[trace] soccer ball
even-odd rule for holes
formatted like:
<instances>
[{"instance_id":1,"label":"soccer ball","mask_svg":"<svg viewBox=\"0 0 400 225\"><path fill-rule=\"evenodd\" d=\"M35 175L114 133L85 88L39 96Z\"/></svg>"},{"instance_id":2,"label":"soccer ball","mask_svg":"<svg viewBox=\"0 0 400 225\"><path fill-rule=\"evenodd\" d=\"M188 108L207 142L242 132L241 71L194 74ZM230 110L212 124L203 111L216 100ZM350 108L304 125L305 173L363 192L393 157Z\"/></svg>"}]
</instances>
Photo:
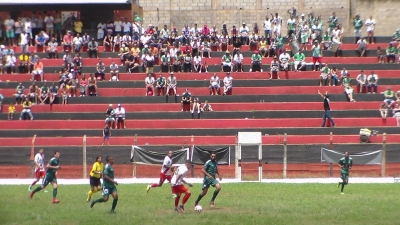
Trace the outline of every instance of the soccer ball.
<instances>
[{"instance_id":1,"label":"soccer ball","mask_svg":"<svg viewBox=\"0 0 400 225\"><path fill-rule=\"evenodd\" d=\"M195 206L195 209L194 210L199 213L202 211L202 207L199 205Z\"/></svg>"}]
</instances>

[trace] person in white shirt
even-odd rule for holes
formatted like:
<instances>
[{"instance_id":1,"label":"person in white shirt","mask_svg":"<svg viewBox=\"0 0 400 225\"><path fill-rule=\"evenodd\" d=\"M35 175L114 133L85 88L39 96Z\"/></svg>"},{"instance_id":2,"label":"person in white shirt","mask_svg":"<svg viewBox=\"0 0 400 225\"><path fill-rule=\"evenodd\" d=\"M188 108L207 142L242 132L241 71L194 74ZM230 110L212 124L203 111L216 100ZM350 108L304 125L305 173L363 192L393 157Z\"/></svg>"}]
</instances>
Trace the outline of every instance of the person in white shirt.
<instances>
[{"instance_id":1,"label":"person in white shirt","mask_svg":"<svg viewBox=\"0 0 400 225\"><path fill-rule=\"evenodd\" d=\"M38 153L36 154L34 158L35 168L35 181L29 186L28 190L31 191L32 188L39 180L44 178L46 172L45 167L45 163L44 159L45 159L43 152L43 149L40 149ZM45 192L47 192L46 189Z\"/></svg>"},{"instance_id":2,"label":"person in white shirt","mask_svg":"<svg viewBox=\"0 0 400 225\"><path fill-rule=\"evenodd\" d=\"M367 78L368 83L367 87L368 89L368 94L370 94L371 92L371 88L373 88L373 92L372 92L374 95L377 91L378 75L373 72L375 71L371 71L371 73Z\"/></svg>"},{"instance_id":3,"label":"person in white shirt","mask_svg":"<svg viewBox=\"0 0 400 225\"><path fill-rule=\"evenodd\" d=\"M175 202L175 210L176 212L180 211L183 213L185 213L184 205L188 200L190 198L191 194L190 190L183 185L186 184L190 187L194 186L192 184L185 181L184 179L188 172L188 168L190 168L192 164L190 160L187 160L184 165L180 165L175 171L171 181L171 188L174 195L176 195ZM183 193L184 195L181 206L179 204L180 198Z\"/></svg>"},{"instance_id":4,"label":"person in white shirt","mask_svg":"<svg viewBox=\"0 0 400 225\"><path fill-rule=\"evenodd\" d=\"M119 34L117 33L121 34L122 30L122 24L123 24L120 18L119 16L115 22L114 20L115 33Z\"/></svg>"},{"instance_id":5,"label":"person in white shirt","mask_svg":"<svg viewBox=\"0 0 400 225\"><path fill-rule=\"evenodd\" d=\"M219 78L215 72L212 77L210 79L210 84L209 88L211 93L211 95L218 95L220 88L220 82Z\"/></svg>"},{"instance_id":6,"label":"person in white shirt","mask_svg":"<svg viewBox=\"0 0 400 225\"><path fill-rule=\"evenodd\" d=\"M20 36L19 42L21 46L21 52L23 52L28 53L29 49L28 50L29 46L29 39L30 39L28 35L25 31L26 30L23 30Z\"/></svg>"},{"instance_id":7,"label":"person in white shirt","mask_svg":"<svg viewBox=\"0 0 400 225\"><path fill-rule=\"evenodd\" d=\"M243 56L241 52L240 51L239 49L235 54L233 60L235 65L236 71L237 72L243 72L243 68L242 64L243 60Z\"/></svg>"},{"instance_id":8,"label":"person in white shirt","mask_svg":"<svg viewBox=\"0 0 400 225\"><path fill-rule=\"evenodd\" d=\"M357 50L360 56L361 57L366 56L365 54L366 52L368 43L367 42L363 36L362 38L360 38L357 42Z\"/></svg>"},{"instance_id":9,"label":"person in white shirt","mask_svg":"<svg viewBox=\"0 0 400 225\"><path fill-rule=\"evenodd\" d=\"M193 64L194 70L195 72L199 72L200 73L202 58L199 54L199 52L197 52L196 56L193 57Z\"/></svg>"},{"instance_id":10,"label":"person in white shirt","mask_svg":"<svg viewBox=\"0 0 400 225\"><path fill-rule=\"evenodd\" d=\"M115 115L117 119L117 124L122 121L123 123L124 129L126 129L126 124L125 115L126 113L124 107L123 108L121 104L118 104L118 106L114 111Z\"/></svg>"},{"instance_id":11,"label":"person in white shirt","mask_svg":"<svg viewBox=\"0 0 400 225\"><path fill-rule=\"evenodd\" d=\"M57 48L58 44L55 39L55 37L52 37L50 42L48 42L47 52L48 54L48 58L51 59L54 55L54 58L58 58L58 53Z\"/></svg>"},{"instance_id":12,"label":"person in white shirt","mask_svg":"<svg viewBox=\"0 0 400 225\"><path fill-rule=\"evenodd\" d=\"M362 93L363 91L363 87L366 87L367 85L367 76L365 75L363 70L361 70L359 75L356 78L357 81L359 86L359 93Z\"/></svg>"},{"instance_id":13,"label":"person in white shirt","mask_svg":"<svg viewBox=\"0 0 400 225\"><path fill-rule=\"evenodd\" d=\"M132 26L130 22L129 23L127 18L124 19L126 20L122 23L123 33L126 33L131 34L131 30Z\"/></svg>"},{"instance_id":14,"label":"person in white shirt","mask_svg":"<svg viewBox=\"0 0 400 225\"><path fill-rule=\"evenodd\" d=\"M170 37L170 32L167 27L167 25L164 25L164 27L160 32L160 37L163 39L169 39Z\"/></svg>"},{"instance_id":15,"label":"person in white shirt","mask_svg":"<svg viewBox=\"0 0 400 225\"><path fill-rule=\"evenodd\" d=\"M241 41L242 45L248 45L249 43L249 31L250 31L249 29L246 25L246 23L243 23L241 28L240 26L239 32L241 36Z\"/></svg>"},{"instance_id":16,"label":"person in white shirt","mask_svg":"<svg viewBox=\"0 0 400 225\"><path fill-rule=\"evenodd\" d=\"M266 39L268 44L270 44L271 32L271 26L272 28L271 20L270 20L268 15L266 15L266 18L264 22L263 21L264 27L264 38Z\"/></svg>"},{"instance_id":17,"label":"person in white shirt","mask_svg":"<svg viewBox=\"0 0 400 225\"><path fill-rule=\"evenodd\" d=\"M27 18L27 20L24 24L24 30L28 35L28 36L30 39L30 45L33 46L33 35L32 33L33 25L30 18Z\"/></svg>"},{"instance_id":18,"label":"person in white shirt","mask_svg":"<svg viewBox=\"0 0 400 225\"><path fill-rule=\"evenodd\" d=\"M100 22L97 26L97 39L98 41L102 41L104 38L105 34L106 24L104 22Z\"/></svg>"},{"instance_id":19,"label":"person in white shirt","mask_svg":"<svg viewBox=\"0 0 400 225\"><path fill-rule=\"evenodd\" d=\"M77 33L73 40L73 45L75 52L80 52L80 50L83 44L83 40L80 36L79 33Z\"/></svg>"},{"instance_id":20,"label":"person in white shirt","mask_svg":"<svg viewBox=\"0 0 400 225\"><path fill-rule=\"evenodd\" d=\"M176 77L175 77L173 72L171 72L169 77L167 79L166 85L167 83L167 88L166 95L169 95L170 90L172 89L174 93L174 96L177 96L177 81Z\"/></svg>"},{"instance_id":21,"label":"person in white shirt","mask_svg":"<svg viewBox=\"0 0 400 225\"><path fill-rule=\"evenodd\" d=\"M288 74L289 64L290 58L291 58L289 54L285 51L286 52L281 53L279 57L280 64L282 68L285 72L285 75L288 80Z\"/></svg>"},{"instance_id":22,"label":"person in white shirt","mask_svg":"<svg viewBox=\"0 0 400 225\"><path fill-rule=\"evenodd\" d=\"M16 57L15 57L13 52L10 53L10 54L6 56L5 62L5 66L7 70L6 71L9 69L10 69L12 74L16 73L15 72L16 62L17 62Z\"/></svg>"},{"instance_id":23,"label":"person in white shirt","mask_svg":"<svg viewBox=\"0 0 400 225\"><path fill-rule=\"evenodd\" d=\"M170 182L171 182L172 177L171 174L172 164L172 160L173 152L169 150L163 161L163 164L161 168L160 177L159 181L160 182L147 185L147 189L146 187L147 192L149 192L151 188L160 187L162 186L165 181L166 180Z\"/></svg>"},{"instance_id":24,"label":"person in white shirt","mask_svg":"<svg viewBox=\"0 0 400 225\"><path fill-rule=\"evenodd\" d=\"M54 33L54 19L49 13L44 19L44 21L46 25L46 33L50 36L52 36Z\"/></svg>"},{"instance_id":25,"label":"person in white shirt","mask_svg":"<svg viewBox=\"0 0 400 225\"><path fill-rule=\"evenodd\" d=\"M110 81L119 81L119 71L118 66L113 60L110 66Z\"/></svg>"},{"instance_id":26,"label":"person in white shirt","mask_svg":"<svg viewBox=\"0 0 400 225\"><path fill-rule=\"evenodd\" d=\"M275 18L274 16L271 12L272 19L272 23L274 26L274 31L275 37L278 37L281 33L282 18L280 17L279 17L278 13L275 13Z\"/></svg>"},{"instance_id":27,"label":"person in white shirt","mask_svg":"<svg viewBox=\"0 0 400 225\"><path fill-rule=\"evenodd\" d=\"M178 50L174 44L173 46L170 50L170 55L171 59L176 57L177 53L179 50L179 48Z\"/></svg>"},{"instance_id":28,"label":"person in white shirt","mask_svg":"<svg viewBox=\"0 0 400 225\"><path fill-rule=\"evenodd\" d=\"M232 88L232 82L233 78L230 76L230 72L227 72L226 76L223 80L224 86L224 91L223 95L226 95L228 91L230 91Z\"/></svg>"},{"instance_id":29,"label":"person in white shirt","mask_svg":"<svg viewBox=\"0 0 400 225\"><path fill-rule=\"evenodd\" d=\"M154 96L154 86L155 80L151 73L148 73L148 75L145 80L146 93L145 96ZM149 90L151 90L151 95L149 95Z\"/></svg>"},{"instance_id":30,"label":"person in white shirt","mask_svg":"<svg viewBox=\"0 0 400 225\"><path fill-rule=\"evenodd\" d=\"M366 20L365 24L367 27L367 34L369 41L368 39L368 43L370 43L374 44L374 31L376 23L375 18L374 20L372 16L370 16L369 19Z\"/></svg>"}]
</instances>

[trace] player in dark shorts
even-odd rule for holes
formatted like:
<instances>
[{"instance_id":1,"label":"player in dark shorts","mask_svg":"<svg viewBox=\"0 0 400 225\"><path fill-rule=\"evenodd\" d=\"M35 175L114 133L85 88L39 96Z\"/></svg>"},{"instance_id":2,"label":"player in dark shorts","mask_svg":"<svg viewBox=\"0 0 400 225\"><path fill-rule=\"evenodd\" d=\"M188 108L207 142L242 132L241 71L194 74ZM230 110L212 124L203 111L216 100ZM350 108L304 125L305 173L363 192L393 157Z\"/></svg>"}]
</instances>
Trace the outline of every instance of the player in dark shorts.
<instances>
[{"instance_id":1,"label":"player in dark shorts","mask_svg":"<svg viewBox=\"0 0 400 225\"><path fill-rule=\"evenodd\" d=\"M104 165L102 162L102 158L101 156L97 156L95 161L92 167L92 169L90 173L90 182L91 190L88 192L88 196L87 201L89 202L91 199L92 194L97 192L101 190L101 179L103 172Z\"/></svg>"},{"instance_id":2,"label":"player in dark shorts","mask_svg":"<svg viewBox=\"0 0 400 225\"><path fill-rule=\"evenodd\" d=\"M341 176L342 182L339 182L337 185L338 189L341 184L341 194L344 194L343 189L344 191L344 186L348 184L349 176L349 170L351 169L353 162L352 158L350 157L348 152L345 152L345 156L344 157L340 159L338 164L341 169Z\"/></svg>"}]
</instances>

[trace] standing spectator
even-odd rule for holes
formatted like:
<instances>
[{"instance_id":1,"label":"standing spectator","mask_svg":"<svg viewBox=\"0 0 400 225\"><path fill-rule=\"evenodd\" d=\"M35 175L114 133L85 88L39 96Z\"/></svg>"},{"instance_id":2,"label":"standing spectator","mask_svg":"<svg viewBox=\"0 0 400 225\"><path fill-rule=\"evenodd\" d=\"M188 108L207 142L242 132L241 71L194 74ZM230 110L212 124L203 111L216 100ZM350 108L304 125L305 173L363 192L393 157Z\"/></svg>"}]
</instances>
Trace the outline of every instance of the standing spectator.
<instances>
[{"instance_id":1,"label":"standing spectator","mask_svg":"<svg viewBox=\"0 0 400 225\"><path fill-rule=\"evenodd\" d=\"M41 81L45 81L44 80L43 63L41 62L39 58L38 58L35 64L34 63L34 68L32 72L32 77L31 81L34 81L35 80L35 76L40 76L41 80Z\"/></svg>"},{"instance_id":2,"label":"standing spectator","mask_svg":"<svg viewBox=\"0 0 400 225\"><path fill-rule=\"evenodd\" d=\"M190 110L192 107L192 101L191 94L188 90L187 88L186 88L184 93L182 95L181 106L181 110L183 113L184 109L184 105L190 104L189 105Z\"/></svg>"},{"instance_id":3,"label":"standing spectator","mask_svg":"<svg viewBox=\"0 0 400 225\"><path fill-rule=\"evenodd\" d=\"M14 104L15 103L11 103L8 109L8 119L9 121L13 120L14 114L16 111Z\"/></svg>"},{"instance_id":4,"label":"standing spectator","mask_svg":"<svg viewBox=\"0 0 400 225\"><path fill-rule=\"evenodd\" d=\"M218 95L218 94L220 90L220 82L219 78L215 72L212 77L210 79L210 84L209 88L211 93L211 95Z\"/></svg>"},{"instance_id":5,"label":"standing spectator","mask_svg":"<svg viewBox=\"0 0 400 225\"><path fill-rule=\"evenodd\" d=\"M338 21L338 17L337 19L336 15L334 11L332 14L333 15L329 17L328 22L329 26L328 24L328 30L327 30L329 35L330 35L334 28L337 27Z\"/></svg>"},{"instance_id":6,"label":"standing spectator","mask_svg":"<svg viewBox=\"0 0 400 225\"><path fill-rule=\"evenodd\" d=\"M257 71L263 72L262 65L262 57L257 50L253 53L255 54L252 54L251 59L251 67L249 71L250 72L259 72Z\"/></svg>"},{"instance_id":7,"label":"standing spectator","mask_svg":"<svg viewBox=\"0 0 400 225\"><path fill-rule=\"evenodd\" d=\"M166 80L162 75L160 72L159 77L156 82L157 93L157 97L158 95L159 97L162 90L163 94L166 92Z\"/></svg>"},{"instance_id":8,"label":"standing spectator","mask_svg":"<svg viewBox=\"0 0 400 225\"><path fill-rule=\"evenodd\" d=\"M264 27L264 36L268 44L269 45L271 41L270 42L271 36L271 29L272 25L271 24L271 20L270 20L268 15L267 14L264 23L263 21Z\"/></svg>"},{"instance_id":9,"label":"standing spectator","mask_svg":"<svg viewBox=\"0 0 400 225\"><path fill-rule=\"evenodd\" d=\"M58 58L58 49L57 51L58 44L55 39L56 38L52 37L50 43L49 41L47 49L48 57L49 59L54 58L52 57L57 58Z\"/></svg>"},{"instance_id":10,"label":"standing spectator","mask_svg":"<svg viewBox=\"0 0 400 225\"><path fill-rule=\"evenodd\" d=\"M31 111L32 103L33 102L30 102L28 97L26 97L25 100L22 105L23 108L21 114L19 118L19 120L22 120L24 117L27 112L29 116L31 121L32 120L34 119L34 118Z\"/></svg>"},{"instance_id":11,"label":"standing spectator","mask_svg":"<svg viewBox=\"0 0 400 225\"><path fill-rule=\"evenodd\" d=\"M113 60L110 66L110 81L119 81L119 71L118 66Z\"/></svg>"},{"instance_id":12,"label":"standing spectator","mask_svg":"<svg viewBox=\"0 0 400 225\"><path fill-rule=\"evenodd\" d=\"M148 73L148 75L145 80L145 88L146 86L145 92L145 96L154 96L154 85L155 81L154 78L151 73Z\"/></svg>"},{"instance_id":13,"label":"standing spectator","mask_svg":"<svg viewBox=\"0 0 400 225\"><path fill-rule=\"evenodd\" d=\"M313 71L316 71L316 62L320 63L319 64L319 68L323 67L322 66L322 49L318 41L315 41L313 46L311 50L313 53L312 52L313 62Z\"/></svg>"},{"instance_id":14,"label":"standing spectator","mask_svg":"<svg viewBox=\"0 0 400 225\"><path fill-rule=\"evenodd\" d=\"M109 106L106 111L106 115L105 124L108 125L109 121L111 125L110 127L112 130L115 125L115 112L113 108L113 105L111 104L109 104Z\"/></svg>"},{"instance_id":15,"label":"standing spectator","mask_svg":"<svg viewBox=\"0 0 400 225\"><path fill-rule=\"evenodd\" d=\"M374 95L377 91L378 75L373 72L375 71L371 71L371 74L369 75L367 79L368 83L367 88L368 86L368 94L370 94L371 93L371 89L373 86L373 92L372 92Z\"/></svg>"},{"instance_id":16,"label":"standing spectator","mask_svg":"<svg viewBox=\"0 0 400 225\"><path fill-rule=\"evenodd\" d=\"M99 41L99 42L103 40L105 35L106 24L102 21L97 25L97 41Z\"/></svg>"},{"instance_id":17,"label":"standing spectator","mask_svg":"<svg viewBox=\"0 0 400 225\"><path fill-rule=\"evenodd\" d=\"M324 100L324 111L322 126L320 127L325 127L326 119L327 119L331 122L332 126L333 127L337 126L331 117L330 112L330 102L328 92L325 93L325 95L321 94L321 93L318 89L318 93Z\"/></svg>"},{"instance_id":18,"label":"standing spectator","mask_svg":"<svg viewBox=\"0 0 400 225\"><path fill-rule=\"evenodd\" d=\"M44 22L46 25L46 32L51 38L54 34L54 21L55 21L53 17L49 14L44 18Z\"/></svg>"},{"instance_id":19,"label":"standing spectator","mask_svg":"<svg viewBox=\"0 0 400 225\"><path fill-rule=\"evenodd\" d=\"M75 53L81 52L80 51L80 50L83 45L83 40L79 33L77 33L75 37L74 37L72 42L74 49Z\"/></svg>"},{"instance_id":20,"label":"standing spectator","mask_svg":"<svg viewBox=\"0 0 400 225\"><path fill-rule=\"evenodd\" d=\"M224 91L223 95L226 95L228 91L232 90L232 83L233 79L230 75L230 72L228 72L227 71L226 76L223 81L224 85Z\"/></svg>"},{"instance_id":21,"label":"standing spectator","mask_svg":"<svg viewBox=\"0 0 400 225\"><path fill-rule=\"evenodd\" d=\"M308 29L310 29L308 25L307 26L307 22L305 22L301 25L300 29L301 37L301 48L299 49L308 50L307 45L309 41L309 36L310 30Z\"/></svg>"},{"instance_id":22,"label":"standing spectator","mask_svg":"<svg viewBox=\"0 0 400 225\"><path fill-rule=\"evenodd\" d=\"M395 63L396 59L396 53L397 51L395 47L394 47L392 42L390 42L389 45L386 50L387 62L390 63Z\"/></svg>"},{"instance_id":23,"label":"standing spectator","mask_svg":"<svg viewBox=\"0 0 400 225\"><path fill-rule=\"evenodd\" d=\"M108 143L109 146L110 144L109 140L111 135L111 131L108 125L109 124L105 124L105 126L103 130L103 141L102 145L104 145L106 139Z\"/></svg>"},{"instance_id":24,"label":"standing spectator","mask_svg":"<svg viewBox=\"0 0 400 225\"><path fill-rule=\"evenodd\" d=\"M227 73L228 72L232 72L232 55L231 57L230 53L228 49L225 53L226 54L222 57L221 68L221 72L224 72L224 67L227 67L228 69Z\"/></svg>"},{"instance_id":25,"label":"standing spectator","mask_svg":"<svg viewBox=\"0 0 400 225\"><path fill-rule=\"evenodd\" d=\"M365 24L367 27L367 36L369 40L368 39L368 43L370 43L374 44L374 31L376 23L375 18L374 20L372 16L370 16L370 18L366 20Z\"/></svg>"},{"instance_id":26,"label":"standing spectator","mask_svg":"<svg viewBox=\"0 0 400 225\"><path fill-rule=\"evenodd\" d=\"M357 52L358 52L360 57L366 56L365 52L366 53L368 43L367 42L363 36L361 39L357 41Z\"/></svg>"},{"instance_id":27,"label":"standing spectator","mask_svg":"<svg viewBox=\"0 0 400 225\"><path fill-rule=\"evenodd\" d=\"M119 122L123 122L124 129L126 129L126 124L125 113L126 115L124 107L123 108L121 104L118 104L118 107L114 110L117 122L118 125Z\"/></svg>"},{"instance_id":28,"label":"standing spectator","mask_svg":"<svg viewBox=\"0 0 400 225\"><path fill-rule=\"evenodd\" d=\"M289 38L293 35L291 34L295 34L296 28L296 21L292 15L290 18L290 19L287 20L287 29L288 27L287 37Z\"/></svg>"},{"instance_id":29,"label":"standing spectator","mask_svg":"<svg viewBox=\"0 0 400 225\"><path fill-rule=\"evenodd\" d=\"M33 46L33 32L32 34L33 25L30 18L27 18L27 20L24 24L24 29L23 29L26 33L27 34L29 39L28 40L28 45L30 41L30 46Z\"/></svg>"},{"instance_id":30,"label":"standing spectator","mask_svg":"<svg viewBox=\"0 0 400 225\"><path fill-rule=\"evenodd\" d=\"M359 93L362 93L363 88L367 86L367 77L364 73L364 70L361 70L359 75L356 78L359 88Z\"/></svg>"},{"instance_id":31,"label":"standing spectator","mask_svg":"<svg viewBox=\"0 0 400 225\"><path fill-rule=\"evenodd\" d=\"M394 101L395 94L394 91L392 91L390 87L387 87L387 89L384 93L385 100L384 101L388 108L392 109L396 102L397 101Z\"/></svg>"},{"instance_id":32,"label":"standing spectator","mask_svg":"<svg viewBox=\"0 0 400 225\"><path fill-rule=\"evenodd\" d=\"M243 59L244 59L242 54L240 50L238 50L234 56L233 60L235 65L235 71L238 72L243 72L243 63L242 65Z\"/></svg>"},{"instance_id":33,"label":"standing spectator","mask_svg":"<svg viewBox=\"0 0 400 225\"><path fill-rule=\"evenodd\" d=\"M57 42L60 42L61 41L62 27L62 19L59 13L56 16L56 17L54 21L54 37L55 37Z\"/></svg>"},{"instance_id":34,"label":"standing spectator","mask_svg":"<svg viewBox=\"0 0 400 225\"><path fill-rule=\"evenodd\" d=\"M19 83L16 88L16 94L14 94L15 99L16 101L16 105L21 104L25 96L24 94L25 88L22 84L23 83Z\"/></svg>"},{"instance_id":35,"label":"standing spectator","mask_svg":"<svg viewBox=\"0 0 400 225\"><path fill-rule=\"evenodd\" d=\"M363 25L363 21L360 19L360 15L357 14L355 17L354 21L353 19L354 32L355 36L354 43L357 43L358 39L361 37L361 29Z\"/></svg>"},{"instance_id":36,"label":"standing spectator","mask_svg":"<svg viewBox=\"0 0 400 225\"><path fill-rule=\"evenodd\" d=\"M246 23L243 23L239 30L240 36L241 41L242 45L248 45L249 43L249 33L250 29L246 26Z\"/></svg>"},{"instance_id":37,"label":"standing spectator","mask_svg":"<svg viewBox=\"0 0 400 225\"><path fill-rule=\"evenodd\" d=\"M114 29L114 25L109 19L106 24L106 31L107 35L108 33L113 34Z\"/></svg>"},{"instance_id":38,"label":"standing spectator","mask_svg":"<svg viewBox=\"0 0 400 225\"><path fill-rule=\"evenodd\" d=\"M177 81L176 77L175 77L173 72L171 72L170 75L167 80L167 88L166 95L169 95L170 90L172 89L175 97L176 95L177 97Z\"/></svg>"},{"instance_id":39,"label":"standing spectator","mask_svg":"<svg viewBox=\"0 0 400 225\"><path fill-rule=\"evenodd\" d=\"M68 94L66 90L64 90L61 96L62 96L62 104L64 105L68 104Z\"/></svg>"},{"instance_id":40,"label":"standing spectator","mask_svg":"<svg viewBox=\"0 0 400 225\"><path fill-rule=\"evenodd\" d=\"M271 18L272 23L274 26L274 31L275 37L277 37L281 34L282 18L277 14L279 13L275 13L275 17L271 12L271 16L272 20Z\"/></svg>"},{"instance_id":41,"label":"standing spectator","mask_svg":"<svg viewBox=\"0 0 400 225\"><path fill-rule=\"evenodd\" d=\"M125 18L124 22L122 23L123 33L126 33L131 34L132 25L129 21L128 23L128 18Z\"/></svg>"},{"instance_id":42,"label":"standing spectator","mask_svg":"<svg viewBox=\"0 0 400 225\"><path fill-rule=\"evenodd\" d=\"M100 76L100 80L104 80L105 78L105 66L101 59L98 59L98 64L97 62L95 76L98 80L99 78Z\"/></svg>"},{"instance_id":43,"label":"standing spectator","mask_svg":"<svg viewBox=\"0 0 400 225\"><path fill-rule=\"evenodd\" d=\"M122 22L120 17L118 17L114 22L113 26L114 24L115 33L118 34L118 33L121 34L122 30L122 26L123 22Z\"/></svg>"},{"instance_id":44,"label":"standing spectator","mask_svg":"<svg viewBox=\"0 0 400 225\"><path fill-rule=\"evenodd\" d=\"M14 40L15 36L14 29L15 22L11 17L9 14L8 17L4 22L4 23L6 30L6 37L8 41L8 46L12 47L13 45L14 47Z\"/></svg>"},{"instance_id":45,"label":"standing spectator","mask_svg":"<svg viewBox=\"0 0 400 225\"><path fill-rule=\"evenodd\" d=\"M96 59L97 57L98 59L98 42L95 41L93 37L92 39L88 44L88 54L89 58L92 58L93 53Z\"/></svg>"},{"instance_id":46,"label":"standing spectator","mask_svg":"<svg viewBox=\"0 0 400 225\"><path fill-rule=\"evenodd\" d=\"M305 58L305 56L301 49L299 49L299 51L293 56L294 64L294 68L295 72L301 71L306 65ZM298 67L300 63L300 68L298 68Z\"/></svg>"},{"instance_id":47,"label":"standing spectator","mask_svg":"<svg viewBox=\"0 0 400 225\"><path fill-rule=\"evenodd\" d=\"M15 43L16 45L20 45L19 39L20 41L20 36L22 32L24 25L21 19L22 18L18 18L14 25L15 29L14 32L15 30Z\"/></svg>"},{"instance_id":48,"label":"standing spectator","mask_svg":"<svg viewBox=\"0 0 400 225\"><path fill-rule=\"evenodd\" d=\"M28 57L27 53L22 53L19 57L19 73L26 73L30 70L28 68L29 62L29 55Z\"/></svg>"}]
</instances>

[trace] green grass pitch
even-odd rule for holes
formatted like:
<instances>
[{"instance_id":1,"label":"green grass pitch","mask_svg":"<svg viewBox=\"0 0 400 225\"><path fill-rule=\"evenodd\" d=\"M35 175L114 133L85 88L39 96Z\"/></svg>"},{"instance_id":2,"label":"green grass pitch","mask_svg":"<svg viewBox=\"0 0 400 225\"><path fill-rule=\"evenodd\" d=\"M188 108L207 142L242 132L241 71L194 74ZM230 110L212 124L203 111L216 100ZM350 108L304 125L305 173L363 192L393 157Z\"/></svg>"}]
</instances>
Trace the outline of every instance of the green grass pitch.
<instances>
[{"instance_id":1,"label":"green grass pitch","mask_svg":"<svg viewBox=\"0 0 400 225\"><path fill-rule=\"evenodd\" d=\"M122 184L118 185L119 199L115 214L109 214L112 198L107 203L97 204L91 209L86 201L86 195L89 185L60 185L58 189L58 198L61 202L55 205L51 203L52 197L52 187L47 187L48 193L40 192L35 194L34 198L30 200L26 185L10 186L0 186L0 191L2 195L0 199L0 224L13 225L104 225L122 225L126 224L151 225L186 224L190 225L205 224L209 225L218 224L252 224L313 225L332 224L369 225L400 224L399 210L400 206L400 186L396 184L350 184L345 187L345 194L341 195L335 184L277 184L255 183L239 183L235 184L222 184L222 189L215 202L216 207L212 210L208 204L214 189L210 189L208 194L200 203L203 207L203 212L197 214L194 210L193 204L201 190L200 184L196 184L190 189L193 194L186 205L187 214L179 214L174 212L174 201L171 196L170 185L166 184L160 188L155 188L146 193L144 184ZM95 193L92 199L100 198L100 193Z\"/></svg>"}]
</instances>

